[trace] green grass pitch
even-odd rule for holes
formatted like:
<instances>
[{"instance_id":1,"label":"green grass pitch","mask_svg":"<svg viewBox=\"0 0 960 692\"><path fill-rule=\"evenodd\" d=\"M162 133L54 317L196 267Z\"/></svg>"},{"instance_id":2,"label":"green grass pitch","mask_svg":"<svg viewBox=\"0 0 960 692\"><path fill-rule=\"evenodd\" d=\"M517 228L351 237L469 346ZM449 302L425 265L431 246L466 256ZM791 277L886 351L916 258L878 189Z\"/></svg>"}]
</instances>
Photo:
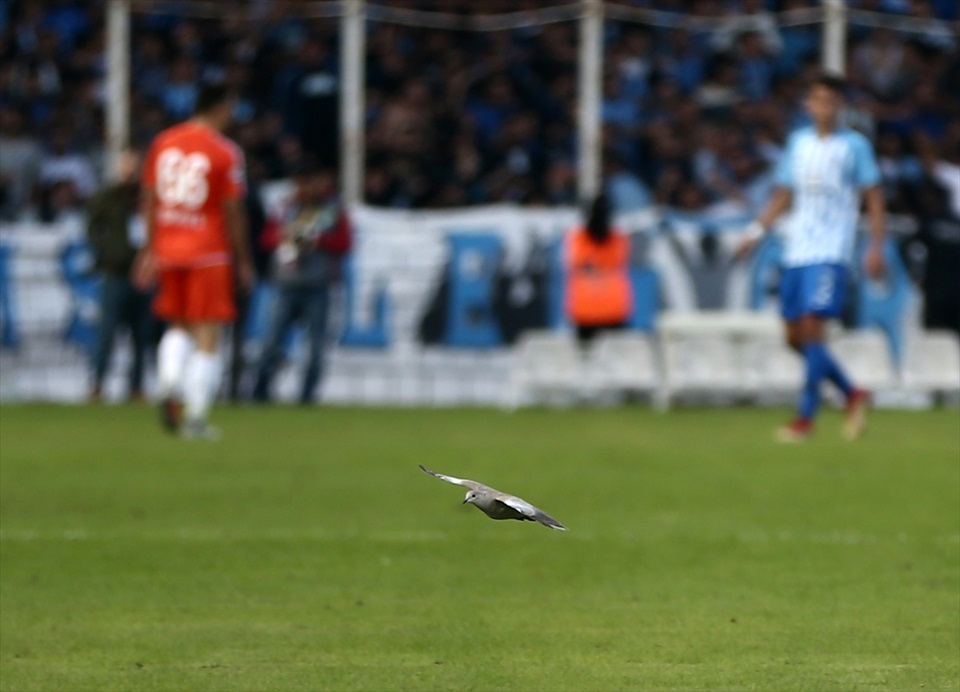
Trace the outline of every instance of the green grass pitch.
<instances>
[{"instance_id":1,"label":"green grass pitch","mask_svg":"<svg viewBox=\"0 0 960 692\"><path fill-rule=\"evenodd\" d=\"M0 408L0 690L154 690L957 690L960 686L960 417L956 409L917 413L876 411L864 441L843 443L838 413L826 411L816 438L806 445L777 446L770 433L788 414L782 410L681 410L664 416L644 409L546 411L221 408L214 414L225 435L221 443L185 442L162 435L149 408L24 406ZM492 521L460 502L464 491L420 473L417 463L521 495L568 525L566 534L528 523Z\"/></svg>"}]
</instances>

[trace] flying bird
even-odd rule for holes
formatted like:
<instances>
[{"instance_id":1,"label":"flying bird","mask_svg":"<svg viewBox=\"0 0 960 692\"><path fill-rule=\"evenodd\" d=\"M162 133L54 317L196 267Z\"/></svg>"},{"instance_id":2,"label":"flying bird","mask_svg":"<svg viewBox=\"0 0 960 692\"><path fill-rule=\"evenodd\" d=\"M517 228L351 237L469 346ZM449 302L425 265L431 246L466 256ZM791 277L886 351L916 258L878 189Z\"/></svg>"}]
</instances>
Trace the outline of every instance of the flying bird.
<instances>
[{"instance_id":1,"label":"flying bird","mask_svg":"<svg viewBox=\"0 0 960 692\"><path fill-rule=\"evenodd\" d=\"M549 528L557 530L567 530L565 526L542 511L521 498L507 494L472 480L458 478L434 472L419 464L422 471L432 476L450 483L468 488L463 504L471 503L491 518L497 520L503 520L536 521Z\"/></svg>"}]
</instances>

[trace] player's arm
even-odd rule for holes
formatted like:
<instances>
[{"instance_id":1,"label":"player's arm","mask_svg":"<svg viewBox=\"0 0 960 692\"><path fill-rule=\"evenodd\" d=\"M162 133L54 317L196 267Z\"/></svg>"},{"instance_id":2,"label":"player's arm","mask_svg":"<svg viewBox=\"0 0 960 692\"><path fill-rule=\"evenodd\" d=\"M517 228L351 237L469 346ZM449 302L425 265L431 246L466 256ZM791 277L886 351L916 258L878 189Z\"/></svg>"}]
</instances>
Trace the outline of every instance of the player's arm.
<instances>
[{"instance_id":1,"label":"player's arm","mask_svg":"<svg viewBox=\"0 0 960 692\"><path fill-rule=\"evenodd\" d=\"M140 212L143 219L145 236L144 248L151 249L153 245L156 211L157 203L156 194L153 188L149 186L144 186L142 190L140 204Z\"/></svg>"},{"instance_id":2,"label":"player's arm","mask_svg":"<svg viewBox=\"0 0 960 692\"><path fill-rule=\"evenodd\" d=\"M738 260L749 255L779 217L789 209L792 203L792 190L796 183L794 172L794 154L796 146L796 135L792 135L787 141L784 151L781 155L773 174L774 190L767 204L755 220L748 225L734 255Z\"/></svg>"},{"instance_id":3,"label":"player's arm","mask_svg":"<svg viewBox=\"0 0 960 692\"><path fill-rule=\"evenodd\" d=\"M792 190L786 187L776 187L773 192L766 206L756 218L756 223L765 230L770 228L777 219L790 208L792 201Z\"/></svg>"},{"instance_id":4,"label":"player's arm","mask_svg":"<svg viewBox=\"0 0 960 692\"><path fill-rule=\"evenodd\" d=\"M792 192L790 188L785 186L776 186L767 204L753 222L748 225L738 247L735 252L736 258L741 258L749 254L769 230L777 219L791 207L792 201Z\"/></svg>"},{"instance_id":5,"label":"player's arm","mask_svg":"<svg viewBox=\"0 0 960 692\"><path fill-rule=\"evenodd\" d=\"M247 289L252 286L254 277L251 249L250 248L245 205L243 197L234 197L224 200L223 209L227 227L228 236L233 250L237 272L237 277L241 287Z\"/></svg>"},{"instance_id":6,"label":"player's arm","mask_svg":"<svg viewBox=\"0 0 960 692\"><path fill-rule=\"evenodd\" d=\"M884 242L886 217L885 204L882 188L878 185L874 185L863 191L867 215L870 241L865 260L865 267L869 276L877 278L883 274L884 268L883 246Z\"/></svg>"},{"instance_id":7,"label":"player's arm","mask_svg":"<svg viewBox=\"0 0 960 692\"><path fill-rule=\"evenodd\" d=\"M144 225L145 239L144 245L138 253L133 265L131 279L136 286L143 290L150 289L156 278L156 263L153 253L153 244L155 232L155 223L157 203L156 193L152 185L145 181L141 189L140 206L140 211Z\"/></svg>"},{"instance_id":8,"label":"player's arm","mask_svg":"<svg viewBox=\"0 0 960 692\"><path fill-rule=\"evenodd\" d=\"M855 158L854 176L857 184L861 189L867 212L870 241L864 264L869 277L878 278L883 274L884 268L883 250L885 227L885 205L881 182L881 176L874 152L866 137L859 136L853 141Z\"/></svg>"}]
</instances>

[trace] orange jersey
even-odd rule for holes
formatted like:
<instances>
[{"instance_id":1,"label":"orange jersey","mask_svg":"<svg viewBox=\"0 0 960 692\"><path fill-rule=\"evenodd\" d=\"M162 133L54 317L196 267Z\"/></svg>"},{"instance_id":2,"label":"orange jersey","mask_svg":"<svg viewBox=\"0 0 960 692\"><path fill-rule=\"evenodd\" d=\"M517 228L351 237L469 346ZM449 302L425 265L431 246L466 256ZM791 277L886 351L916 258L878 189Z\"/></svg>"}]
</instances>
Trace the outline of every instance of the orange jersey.
<instances>
[{"instance_id":1,"label":"orange jersey","mask_svg":"<svg viewBox=\"0 0 960 692\"><path fill-rule=\"evenodd\" d=\"M156 136L147 154L143 176L143 186L153 191L155 200L152 250L161 266L207 266L229 263L231 247L223 208L225 202L243 197L245 193L243 156L238 146L208 126L192 121L169 128Z\"/></svg>"}]
</instances>

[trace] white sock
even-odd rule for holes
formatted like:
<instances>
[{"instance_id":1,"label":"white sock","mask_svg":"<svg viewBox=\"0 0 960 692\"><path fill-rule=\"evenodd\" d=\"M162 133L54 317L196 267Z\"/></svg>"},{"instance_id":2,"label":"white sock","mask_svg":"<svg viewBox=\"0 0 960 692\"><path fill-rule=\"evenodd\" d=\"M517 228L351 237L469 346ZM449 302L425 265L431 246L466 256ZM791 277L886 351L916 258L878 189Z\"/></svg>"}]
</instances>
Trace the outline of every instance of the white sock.
<instances>
[{"instance_id":1,"label":"white sock","mask_svg":"<svg viewBox=\"0 0 960 692\"><path fill-rule=\"evenodd\" d=\"M192 339L186 330L175 328L168 328L159 342L157 353L157 371L159 396L163 398L182 395L187 360L193 348Z\"/></svg>"},{"instance_id":2,"label":"white sock","mask_svg":"<svg viewBox=\"0 0 960 692\"><path fill-rule=\"evenodd\" d=\"M221 360L219 354L213 354L195 350L187 362L184 391L185 415L188 420L205 421L214 399L216 391L219 385L221 373Z\"/></svg>"}]
</instances>

